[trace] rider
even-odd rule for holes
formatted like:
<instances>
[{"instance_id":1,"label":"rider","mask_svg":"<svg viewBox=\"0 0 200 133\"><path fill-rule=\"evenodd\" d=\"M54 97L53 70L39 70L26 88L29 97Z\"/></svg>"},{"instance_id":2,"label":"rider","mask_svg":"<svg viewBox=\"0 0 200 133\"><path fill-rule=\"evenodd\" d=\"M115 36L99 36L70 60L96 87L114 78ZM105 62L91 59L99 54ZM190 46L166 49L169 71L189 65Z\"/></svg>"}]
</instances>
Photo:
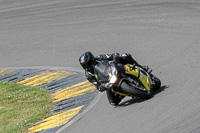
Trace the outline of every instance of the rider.
<instances>
[{"instance_id":1,"label":"rider","mask_svg":"<svg viewBox=\"0 0 200 133\"><path fill-rule=\"evenodd\" d=\"M143 67L136 62L129 53L125 53L121 55L119 53L107 54L102 54L95 57L94 56L90 51L87 51L80 56L79 61L81 65L85 71L85 75L89 82L90 82L95 85L97 89L101 92L105 91L107 92L107 96L110 104L115 106L119 104L120 102L124 97L125 96L120 95L115 93L110 90L105 90L104 88L100 87L100 83L97 82L94 75L94 67L96 63L96 60L113 60L117 62L119 62L125 64L133 64L135 66L139 66L143 68L145 70L149 72L152 70L147 66L143 66Z\"/></svg>"}]
</instances>

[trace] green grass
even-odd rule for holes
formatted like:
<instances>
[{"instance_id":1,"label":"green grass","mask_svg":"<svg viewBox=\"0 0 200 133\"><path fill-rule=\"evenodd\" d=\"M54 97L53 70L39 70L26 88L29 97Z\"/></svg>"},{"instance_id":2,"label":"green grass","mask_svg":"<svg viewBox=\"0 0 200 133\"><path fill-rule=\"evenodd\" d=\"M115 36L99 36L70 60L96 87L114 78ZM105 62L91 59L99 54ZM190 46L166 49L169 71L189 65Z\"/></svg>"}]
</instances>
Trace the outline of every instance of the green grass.
<instances>
[{"instance_id":1,"label":"green grass","mask_svg":"<svg viewBox=\"0 0 200 133\"><path fill-rule=\"evenodd\" d=\"M32 87L14 83L0 82L0 133L19 133L26 132L28 128L30 128L33 123L37 122L46 116L49 112L51 108L52 103L50 95L47 91L38 87Z\"/></svg>"}]
</instances>

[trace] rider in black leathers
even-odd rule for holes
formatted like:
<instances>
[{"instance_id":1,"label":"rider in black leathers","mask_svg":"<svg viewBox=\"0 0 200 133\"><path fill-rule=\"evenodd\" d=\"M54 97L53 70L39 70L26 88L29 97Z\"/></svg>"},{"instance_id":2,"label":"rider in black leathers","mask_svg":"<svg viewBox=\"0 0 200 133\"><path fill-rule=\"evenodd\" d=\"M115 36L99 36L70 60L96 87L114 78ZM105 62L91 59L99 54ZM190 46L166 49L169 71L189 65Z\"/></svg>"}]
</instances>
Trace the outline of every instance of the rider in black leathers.
<instances>
[{"instance_id":1,"label":"rider in black leathers","mask_svg":"<svg viewBox=\"0 0 200 133\"><path fill-rule=\"evenodd\" d=\"M97 89L101 92L105 91L107 92L107 96L110 104L115 106L119 104L120 102L124 97L111 91L112 90L105 90L105 89L100 87L100 83L97 82L94 75L94 67L96 63L96 60L115 60L113 61L118 62L124 64L133 64L135 66L139 66L143 68L144 70L148 71L152 70L147 66L142 66L137 63L132 57L129 53L125 53L121 55L119 53L107 54L102 54L95 57L93 55L90 51L87 51L80 56L79 61L81 65L85 71L85 75L89 82L90 82L95 85Z\"/></svg>"}]
</instances>

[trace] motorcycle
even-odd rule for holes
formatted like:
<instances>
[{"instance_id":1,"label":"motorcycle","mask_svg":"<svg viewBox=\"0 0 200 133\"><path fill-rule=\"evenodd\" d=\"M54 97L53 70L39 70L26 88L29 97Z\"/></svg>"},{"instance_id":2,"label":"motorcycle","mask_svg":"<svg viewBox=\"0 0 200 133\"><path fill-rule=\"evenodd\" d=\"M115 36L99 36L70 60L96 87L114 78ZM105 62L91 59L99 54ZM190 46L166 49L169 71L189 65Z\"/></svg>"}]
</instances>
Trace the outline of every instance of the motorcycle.
<instances>
[{"instance_id":1,"label":"motorcycle","mask_svg":"<svg viewBox=\"0 0 200 133\"><path fill-rule=\"evenodd\" d=\"M101 85L100 87L105 88L103 89L107 90L111 89L113 92L123 96L138 97L144 99L148 99L152 97L153 96L152 92L157 90L159 89L161 85L161 81L157 77L150 73L148 73L140 67L129 64L124 64L113 62L115 61L101 60L103 61L98 61L94 68L94 74L96 79Z\"/></svg>"}]
</instances>

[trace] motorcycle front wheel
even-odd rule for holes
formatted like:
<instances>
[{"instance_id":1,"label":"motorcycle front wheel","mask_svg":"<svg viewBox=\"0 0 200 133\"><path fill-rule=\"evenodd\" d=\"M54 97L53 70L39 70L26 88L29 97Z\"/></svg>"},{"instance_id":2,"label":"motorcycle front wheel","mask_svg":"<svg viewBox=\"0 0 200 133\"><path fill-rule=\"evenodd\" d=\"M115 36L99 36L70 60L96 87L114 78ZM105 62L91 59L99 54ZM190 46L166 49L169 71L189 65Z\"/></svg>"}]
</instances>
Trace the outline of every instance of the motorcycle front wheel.
<instances>
[{"instance_id":1,"label":"motorcycle front wheel","mask_svg":"<svg viewBox=\"0 0 200 133\"><path fill-rule=\"evenodd\" d=\"M127 93L133 96L134 97L139 97L143 99L148 99L152 97L152 96L151 92L146 92L138 89L130 85L127 81L123 81L120 86L120 87L122 90L123 91L126 93Z\"/></svg>"}]
</instances>

